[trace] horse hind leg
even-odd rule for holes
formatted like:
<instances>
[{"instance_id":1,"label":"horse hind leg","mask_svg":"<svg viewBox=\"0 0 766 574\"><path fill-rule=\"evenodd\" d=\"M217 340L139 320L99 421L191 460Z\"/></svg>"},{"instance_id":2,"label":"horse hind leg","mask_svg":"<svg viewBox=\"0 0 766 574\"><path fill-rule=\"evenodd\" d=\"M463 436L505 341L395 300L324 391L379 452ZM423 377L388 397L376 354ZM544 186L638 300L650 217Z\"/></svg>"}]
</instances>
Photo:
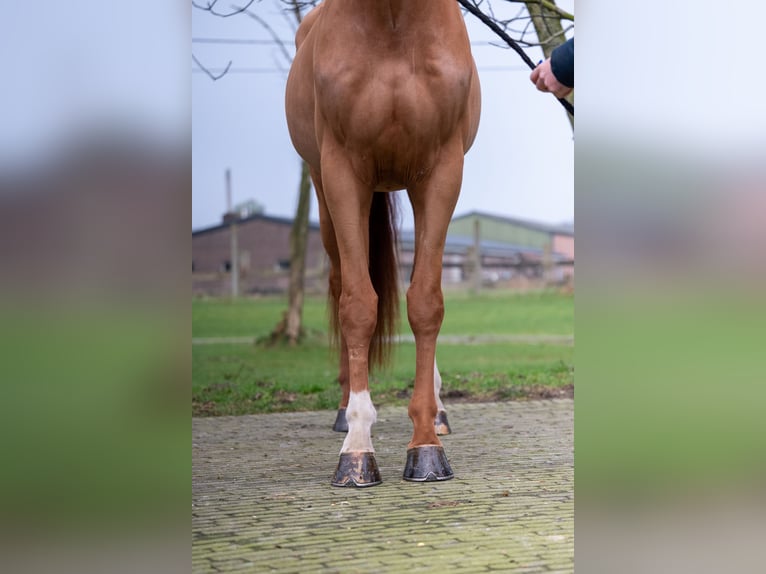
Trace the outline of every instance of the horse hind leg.
<instances>
[{"instance_id":1,"label":"horse hind leg","mask_svg":"<svg viewBox=\"0 0 766 574\"><path fill-rule=\"evenodd\" d=\"M434 421L435 429L437 435L442 436L451 434L451 428L449 424L445 407L440 397L440 394L442 386L442 379L435 360L434 363L434 393L437 406L437 414Z\"/></svg>"},{"instance_id":2,"label":"horse hind leg","mask_svg":"<svg viewBox=\"0 0 766 574\"><path fill-rule=\"evenodd\" d=\"M335 420L333 425L332 430L336 432L344 432L344 433L348 431L348 423L347 419L346 414L347 407L340 406L337 411Z\"/></svg>"},{"instance_id":3,"label":"horse hind leg","mask_svg":"<svg viewBox=\"0 0 766 574\"><path fill-rule=\"evenodd\" d=\"M330 262L330 269L328 283L328 302L332 315L330 321L331 336L338 338L340 350L339 365L337 381L341 389L341 398L333 428L335 432L348 432L346 413L349 397L348 351L339 327L338 310L341 291L340 258L334 226L326 202L320 172L314 168L310 168L310 172L318 202L320 221L320 229L322 242Z\"/></svg>"},{"instance_id":4,"label":"horse hind leg","mask_svg":"<svg viewBox=\"0 0 766 574\"><path fill-rule=\"evenodd\" d=\"M348 350L342 337L341 336L340 364L339 369L338 382L341 388L341 400L333 427L333 431L338 432L347 432L349 428L346 413L349 400L350 390L348 367Z\"/></svg>"}]
</instances>

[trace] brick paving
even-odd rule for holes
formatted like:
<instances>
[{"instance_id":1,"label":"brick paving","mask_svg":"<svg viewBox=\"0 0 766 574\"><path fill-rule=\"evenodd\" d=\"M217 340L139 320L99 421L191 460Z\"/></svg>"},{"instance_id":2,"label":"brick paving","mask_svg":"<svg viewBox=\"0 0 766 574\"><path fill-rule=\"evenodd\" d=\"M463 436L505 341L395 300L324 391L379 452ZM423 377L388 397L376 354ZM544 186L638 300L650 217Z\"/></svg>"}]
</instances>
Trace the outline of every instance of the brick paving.
<instances>
[{"instance_id":1,"label":"brick paving","mask_svg":"<svg viewBox=\"0 0 766 574\"><path fill-rule=\"evenodd\" d=\"M442 439L456 478L440 483L411 483L401 479L411 427L405 407L378 408L378 421L373 427L373 440L383 483L370 489L336 488L329 485L344 435L330 431L336 412L328 411L193 419L192 563L194 572L240 571L245 572L409 573L422 572L573 572L574 522L573 400L561 399L542 401L446 405L453 434Z\"/></svg>"}]
</instances>

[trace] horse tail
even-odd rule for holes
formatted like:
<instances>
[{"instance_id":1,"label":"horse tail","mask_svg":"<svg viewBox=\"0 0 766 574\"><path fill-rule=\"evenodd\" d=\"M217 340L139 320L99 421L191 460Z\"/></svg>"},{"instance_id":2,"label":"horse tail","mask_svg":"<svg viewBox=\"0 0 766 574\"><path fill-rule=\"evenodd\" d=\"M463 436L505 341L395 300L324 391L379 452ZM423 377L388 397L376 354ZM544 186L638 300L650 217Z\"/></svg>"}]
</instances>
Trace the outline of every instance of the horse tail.
<instances>
[{"instance_id":1,"label":"horse tail","mask_svg":"<svg viewBox=\"0 0 766 574\"><path fill-rule=\"evenodd\" d=\"M398 214L396 194L389 192L374 192L369 223L369 271L372 284L378 296L377 321L375 330L370 344L369 357L370 366L383 367L390 361L393 344L393 338L397 335L399 315L399 277L397 259L397 220Z\"/></svg>"}]
</instances>

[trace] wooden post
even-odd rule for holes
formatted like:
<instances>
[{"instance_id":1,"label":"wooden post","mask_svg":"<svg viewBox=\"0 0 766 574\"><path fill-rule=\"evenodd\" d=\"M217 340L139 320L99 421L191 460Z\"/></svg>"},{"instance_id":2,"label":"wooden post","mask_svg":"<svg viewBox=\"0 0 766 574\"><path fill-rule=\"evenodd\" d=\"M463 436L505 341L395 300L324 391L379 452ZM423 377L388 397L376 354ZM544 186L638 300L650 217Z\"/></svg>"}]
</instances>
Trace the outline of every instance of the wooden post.
<instances>
[{"instance_id":1,"label":"wooden post","mask_svg":"<svg viewBox=\"0 0 766 574\"><path fill-rule=\"evenodd\" d=\"M554 236L550 235L549 240L544 246L543 251L542 263L543 273L543 281L545 286L548 286L554 283L553 263L553 248L552 244Z\"/></svg>"},{"instance_id":2,"label":"wooden post","mask_svg":"<svg viewBox=\"0 0 766 574\"><path fill-rule=\"evenodd\" d=\"M237 216L232 211L231 174L230 167L225 171L227 202L227 212L230 216L230 259L231 281L231 295L234 299L239 296L239 259L237 229Z\"/></svg>"},{"instance_id":3,"label":"wooden post","mask_svg":"<svg viewBox=\"0 0 766 574\"><path fill-rule=\"evenodd\" d=\"M477 215L473 223L473 248L472 252L473 264L473 285L472 292L477 295L480 292L482 283L482 271L481 244L480 221Z\"/></svg>"}]
</instances>

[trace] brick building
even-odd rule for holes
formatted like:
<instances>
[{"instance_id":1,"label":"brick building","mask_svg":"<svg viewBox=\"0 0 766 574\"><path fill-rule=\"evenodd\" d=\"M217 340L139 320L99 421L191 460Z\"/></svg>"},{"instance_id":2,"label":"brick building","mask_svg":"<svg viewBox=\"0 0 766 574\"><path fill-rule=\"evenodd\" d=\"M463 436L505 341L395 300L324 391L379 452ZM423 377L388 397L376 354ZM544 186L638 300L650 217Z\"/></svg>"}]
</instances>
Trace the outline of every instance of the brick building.
<instances>
[{"instance_id":1,"label":"brick building","mask_svg":"<svg viewBox=\"0 0 766 574\"><path fill-rule=\"evenodd\" d=\"M287 290L289 280L290 238L292 220L284 218L256 214L236 220L237 243L239 248L240 294L280 292ZM228 217L219 225L192 232L192 273L194 294L227 295L231 293L231 221ZM322 277L326 264L326 258L321 242L318 223L310 223L308 234L308 246L306 262L307 288L324 288L325 281Z\"/></svg>"}]
</instances>

